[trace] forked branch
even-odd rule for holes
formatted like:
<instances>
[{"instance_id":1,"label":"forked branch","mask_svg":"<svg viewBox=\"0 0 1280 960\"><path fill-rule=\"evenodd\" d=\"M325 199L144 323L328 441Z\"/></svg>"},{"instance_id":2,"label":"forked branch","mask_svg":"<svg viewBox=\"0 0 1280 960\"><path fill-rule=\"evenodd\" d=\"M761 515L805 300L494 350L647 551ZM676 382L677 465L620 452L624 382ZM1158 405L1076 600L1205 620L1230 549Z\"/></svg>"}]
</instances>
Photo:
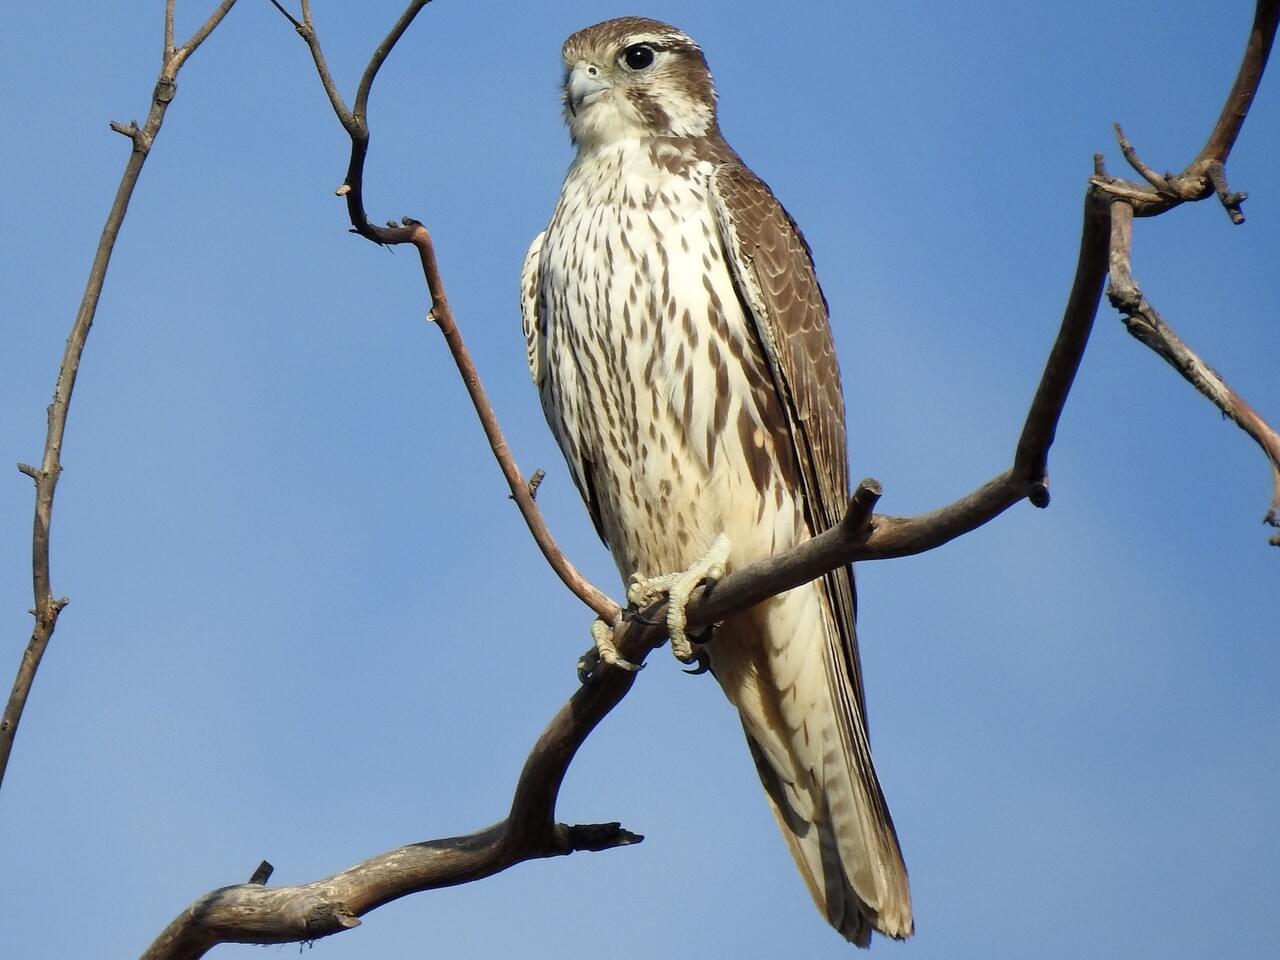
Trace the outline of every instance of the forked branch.
<instances>
[{"instance_id":1,"label":"forked branch","mask_svg":"<svg viewBox=\"0 0 1280 960\"><path fill-rule=\"evenodd\" d=\"M236 0L223 0L189 40L180 46L174 46L174 0L167 0L164 17L164 53L147 120L143 126L111 122L110 128L130 139L133 146L98 244L77 314L67 339L47 417L46 441L40 467L20 462L17 468L35 482L32 562L35 623L0 723L0 783L2 783L18 728L36 673L68 599L53 597L50 567L50 530L54 497L61 470L61 450L72 396L82 356L96 312L112 253L138 178L176 92L176 77L187 59L224 19Z\"/></svg>"},{"instance_id":2,"label":"forked branch","mask_svg":"<svg viewBox=\"0 0 1280 960\"><path fill-rule=\"evenodd\" d=\"M328 68L308 0L303 0L301 21L295 18L276 0L271 0L307 43L318 74L337 117L351 138L352 147L345 180L336 192L346 200L352 231L380 245L412 244L418 252L430 302L428 317L436 323L445 339L495 457L510 488L510 493L545 559L570 590L600 616L613 621L621 611L610 598L581 575L557 545L536 504L533 491L515 461L470 354L456 324L447 296L430 234L422 223L408 218L381 228L370 223L363 202L363 175L370 137L367 119L368 101L376 75L397 42L429 0L412 0L375 51L360 80L354 109L348 109Z\"/></svg>"},{"instance_id":3,"label":"forked branch","mask_svg":"<svg viewBox=\"0 0 1280 960\"><path fill-rule=\"evenodd\" d=\"M1163 359L1257 442L1269 462L1272 482L1272 497L1263 522L1280 528L1280 436L1273 427L1167 325L1143 293L1132 274L1133 217L1161 214L1184 202L1202 200L1216 195L1234 224L1242 224L1245 219L1241 206L1248 194L1230 190L1224 165L1239 135L1265 69L1280 20L1280 0L1259 0L1241 64L1218 120L1204 147L1180 174L1158 174L1142 160L1118 124L1114 127L1124 158L1149 187L1107 175L1100 166L1093 180L1094 187L1111 200L1110 271L1108 298L1121 315L1128 332ZM1280 547L1280 533L1269 540Z\"/></svg>"}]
</instances>

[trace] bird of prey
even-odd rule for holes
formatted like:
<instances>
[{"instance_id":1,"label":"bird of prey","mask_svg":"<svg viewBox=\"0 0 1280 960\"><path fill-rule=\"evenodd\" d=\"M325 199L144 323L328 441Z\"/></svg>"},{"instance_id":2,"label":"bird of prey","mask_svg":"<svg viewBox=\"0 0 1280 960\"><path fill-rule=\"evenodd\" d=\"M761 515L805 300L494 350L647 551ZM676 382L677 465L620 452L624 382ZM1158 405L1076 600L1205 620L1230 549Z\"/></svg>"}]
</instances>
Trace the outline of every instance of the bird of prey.
<instances>
[{"instance_id":1,"label":"bird of prey","mask_svg":"<svg viewBox=\"0 0 1280 960\"><path fill-rule=\"evenodd\" d=\"M698 581L786 550L839 522L847 505L848 479L843 396L824 300L807 243L789 214L725 141L718 127L715 88L700 46L680 30L647 18L610 19L571 35L563 46L565 116L576 152L549 226L532 241L522 272L522 313L531 370L545 413L595 525L637 600L670 589L672 650L688 661L695 652L684 632L680 604ZM772 810L816 904L830 923L849 940L865 947L873 930L901 939L913 931L908 880L896 833L872 763L856 638L853 575L847 566L728 618L698 651L737 710ZM596 632L605 660L618 661L605 630Z\"/></svg>"}]
</instances>

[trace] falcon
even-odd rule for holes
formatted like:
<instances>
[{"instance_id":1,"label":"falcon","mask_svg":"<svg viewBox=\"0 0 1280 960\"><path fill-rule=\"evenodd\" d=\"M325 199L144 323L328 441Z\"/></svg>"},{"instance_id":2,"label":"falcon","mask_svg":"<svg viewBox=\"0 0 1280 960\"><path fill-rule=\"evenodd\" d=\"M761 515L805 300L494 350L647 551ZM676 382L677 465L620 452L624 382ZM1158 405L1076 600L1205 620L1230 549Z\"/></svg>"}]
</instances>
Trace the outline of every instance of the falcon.
<instances>
[{"instance_id":1,"label":"falcon","mask_svg":"<svg viewBox=\"0 0 1280 960\"><path fill-rule=\"evenodd\" d=\"M576 151L549 226L531 243L521 275L522 314L530 367L546 416L594 524L638 603L670 591L672 649L682 660L704 659L738 714L773 814L820 911L846 939L866 947L873 931L905 939L913 929L907 874L894 827L872 763L856 635L853 573L847 566L729 618L695 647L684 631L683 604L695 584L793 547L840 521L848 501L848 475L843 396L825 302L807 243L788 213L724 140L718 126L715 88L702 50L686 33L657 21L627 16L573 33L563 45L565 117ZM611 649L608 624L593 628L602 659L634 670Z\"/></svg>"}]
</instances>

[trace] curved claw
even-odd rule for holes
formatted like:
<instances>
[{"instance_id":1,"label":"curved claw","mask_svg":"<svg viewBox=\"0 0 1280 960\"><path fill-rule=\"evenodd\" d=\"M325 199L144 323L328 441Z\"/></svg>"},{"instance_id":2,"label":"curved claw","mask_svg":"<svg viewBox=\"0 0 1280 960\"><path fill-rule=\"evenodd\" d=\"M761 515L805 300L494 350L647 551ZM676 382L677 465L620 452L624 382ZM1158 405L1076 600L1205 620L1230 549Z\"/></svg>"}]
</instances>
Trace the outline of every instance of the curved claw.
<instances>
[{"instance_id":1,"label":"curved claw","mask_svg":"<svg viewBox=\"0 0 1280 960\"><path fill-rule=\"evenodd\" d=\"M687 675L696 676L711 672L711 664L710 657L705 649L698 648L693 651L693 659L696 664L695 668L681 671Z\"/></svg>"},{"instance_id":2,"label":"curved claw","mask_svg":"<svg viewBox=\"0 0 1280 960\"><path fill-rule=\"evenodd\" d=\"M584 652L577 662L576 669L579 682L585 686L596 679L602 662L607 663L630 672L637 672L645 668L645 663L637 664L615 655L610 659L603 658L595 647Z\"/></svg>"},{"instance_id":3,"label":"curved claw","mask_svg":"<svg viewBox=\"0 0 1280 960\"><path fill-rule=\"evenodd\" d=\"M592 624L591 631L595 646L580 657L577 666L580 682L586 683L595 676L602 662L630 672L637 672L643 668L644 664L636 664L627 660L619 655L613 641L613 627L604 621L597 618Z\"/></svg>"},{"instance_id":4,"label":"curved claw","mask_svg":"<svg viewBox=\"0 0 1280 960\"><path fill-rule=\"evenodd\" d=\"M716 537L705 555L684 571L655 577L647 577L638 571L630 577L627 598L636 608L642 608L665 593L667 597L667 624L672 652L682 663L691 663L697 658L686 629L686 607L695 588L702 583L708 591L725 576L730 552L730 541L724 532Z\"/></svg>"},{"instance_id":5,"label":"curved claw","mask_svg":"<svg viewBox=\"0 0 1280 960\"><path fill-rule=\"evenodd\" d=\"M592 681L599 667L600 661L599 653L594 646L585 652L577 661L576 668L579 681L583 686Z\"/></svg>"}]
</instances>

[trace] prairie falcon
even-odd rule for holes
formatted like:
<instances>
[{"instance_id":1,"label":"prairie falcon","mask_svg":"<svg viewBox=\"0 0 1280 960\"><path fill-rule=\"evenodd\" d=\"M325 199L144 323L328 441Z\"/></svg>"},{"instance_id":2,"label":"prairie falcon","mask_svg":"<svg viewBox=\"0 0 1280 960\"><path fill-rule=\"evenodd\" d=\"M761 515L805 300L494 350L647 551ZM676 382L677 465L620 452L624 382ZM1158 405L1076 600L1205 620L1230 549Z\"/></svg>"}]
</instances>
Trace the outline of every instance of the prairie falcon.
<instances>
[{"instance_id":1,"label":"prairie falcon","mask_svg":"<svg viewBox=\"0 0 1280 960\"><path fill-rule=\"evenodd\" d=\"M790 548L840 521L848 501L848 477L843 398L827 313L808 246L788 213L723 139L718 126L714 85L701 49L685 33L658 21L629 17L605 22L571 35L563 46L565 118L577 150L548 228L532 241L522 272L522 311L530 366L547 418L594 523L622 574L733 568ZM821 912L846 939L866 946L873 930L904 939L913 929L906 868L871 758L855 628L852 571L843 568L728 619L703 648L715 677L740 715L750 750L778 824Z\"/></svg>"}]
</instances>

